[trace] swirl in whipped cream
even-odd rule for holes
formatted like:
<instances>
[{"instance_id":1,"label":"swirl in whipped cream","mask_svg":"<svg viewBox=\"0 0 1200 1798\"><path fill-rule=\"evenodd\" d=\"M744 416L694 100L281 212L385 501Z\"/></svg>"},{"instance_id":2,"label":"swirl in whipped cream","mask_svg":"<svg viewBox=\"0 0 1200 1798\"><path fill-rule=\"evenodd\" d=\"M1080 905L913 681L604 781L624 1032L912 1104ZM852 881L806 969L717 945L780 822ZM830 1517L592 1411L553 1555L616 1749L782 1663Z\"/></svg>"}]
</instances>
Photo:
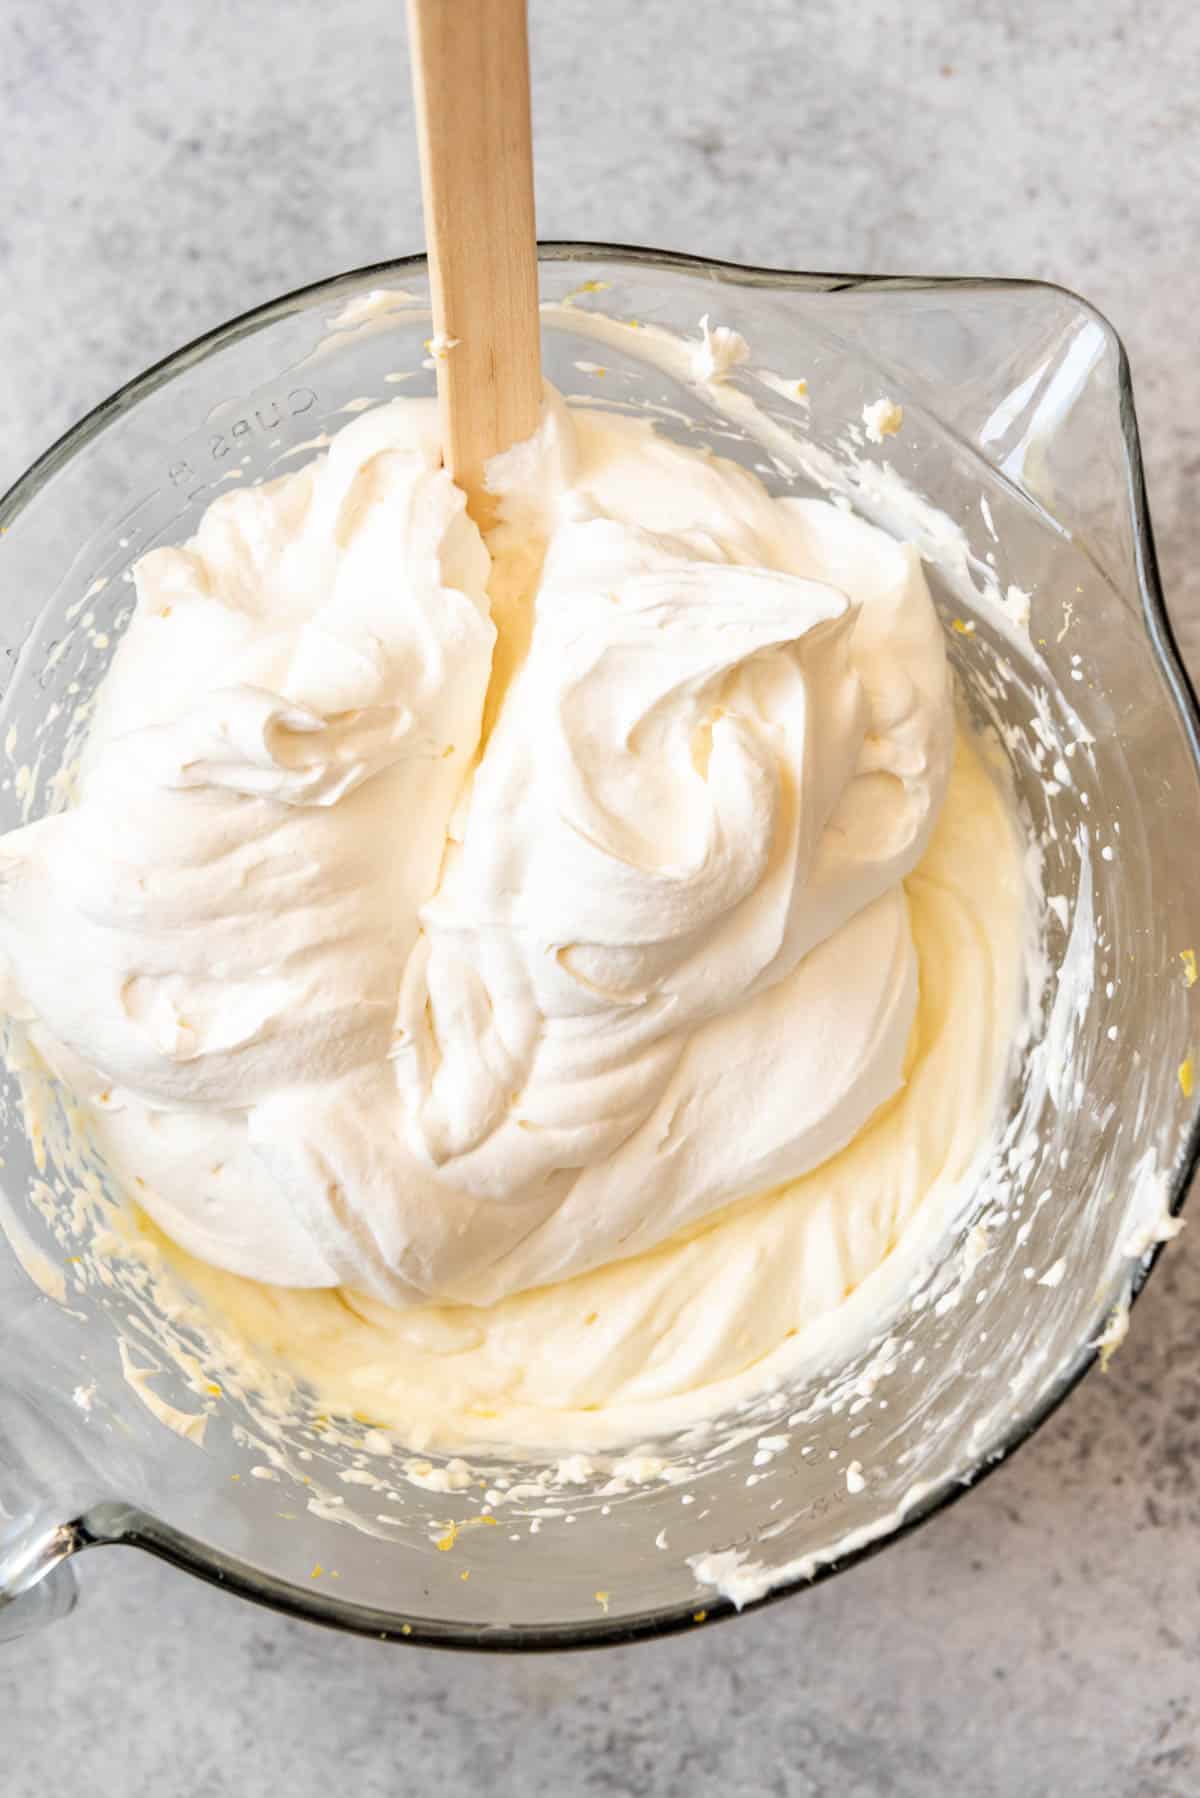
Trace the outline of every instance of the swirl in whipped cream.
<instances>
[{"instance_id":1,"label":"swirl in whipped cream","mask_svg":"<svg viewBox=\"0 0 1200 1798\"><path fill-rule=\"evenodd\" d=\"M952 701L941 634L915 553L827 503L772 497L747 469L671 442L640 421L571 413L551 395L540 435L492 465L501 518L485 545L438 460L433 407L408 400L381 407L342 429L325 457L269 486L222 496L187 547L154 551L137 566L138 608L100 694L73 808L10 834L0 845L0 927L8 999L47 1062L90 1103L100 1144L154 1220L194 1255L253 1278L290 1286L348 1285L398 1305L445 1299L482 1304L642 1252L737 1200L800 1176L839 1151L901 1086L917 1000L917 965L903 883L930 841L953 753Z\"/></svg>"}]
</instances>

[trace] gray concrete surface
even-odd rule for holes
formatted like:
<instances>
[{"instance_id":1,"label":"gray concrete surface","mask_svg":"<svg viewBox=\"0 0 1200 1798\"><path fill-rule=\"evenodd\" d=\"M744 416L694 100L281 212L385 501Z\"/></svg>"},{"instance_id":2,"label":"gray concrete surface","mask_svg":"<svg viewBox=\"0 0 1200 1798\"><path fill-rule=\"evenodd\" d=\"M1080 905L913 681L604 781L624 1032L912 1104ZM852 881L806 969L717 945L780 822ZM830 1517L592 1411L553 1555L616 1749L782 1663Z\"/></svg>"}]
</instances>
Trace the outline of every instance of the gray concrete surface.
<instances>
[{"instance_id":1,"label":"gray concrete surface","mask_svg":"<svg viewBox=\"0 0 1200 1798\"><path fill-rule=\"evenodd\" d=\"M117 1798L464 1791L624 1794L1098 1795L1153 1797L1200 1792L1200 1374L1195 1353L1200 1257L1188 1234L1170 1252L1108 1377L1094 1376L1040 1436L976 1495L880 1559L784 1606L695 1638L595 1656L514 1662L393 1652L277 1619L121 1551L85 1560L75 1617L0 1660L0 1791L12 1798L70 1789ZM1200 14L1180 0L1142 11L1113 0L984 0L969 11L952 0L633 4L532 0L541 233L638 241L792 266L1041 275L1079 289L1109 314L1131 347L1167 592L1195 663L1200 659L1200 582L1193 494L1200 465L1195 212L1200 182ZM400 0L185 0L150 8L136 0L0 0L0 485L109 389L183 340L278 291L421 243Z\"/></svg>"}]
</instances>

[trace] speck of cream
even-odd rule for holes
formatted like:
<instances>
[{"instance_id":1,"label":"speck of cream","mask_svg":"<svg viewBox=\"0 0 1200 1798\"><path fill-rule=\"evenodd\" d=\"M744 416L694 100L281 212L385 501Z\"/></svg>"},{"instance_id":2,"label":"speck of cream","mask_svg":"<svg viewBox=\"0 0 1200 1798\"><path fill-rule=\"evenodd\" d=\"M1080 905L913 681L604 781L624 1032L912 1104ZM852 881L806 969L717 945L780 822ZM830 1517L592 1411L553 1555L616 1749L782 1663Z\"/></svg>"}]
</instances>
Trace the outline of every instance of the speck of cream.
<instances>
[{"instance_id":1,"label":"speck of cream","mask_svg":"<svg viewBox=\"0 0 1200 1798\"><path fill-rule=\"evenodd\" d=\"M868 440L875 444L882 444L885 437L897 435L903 423L903 408L890 399L885 397L862 407L862 418Z\"/></svg>"}]
</instances>

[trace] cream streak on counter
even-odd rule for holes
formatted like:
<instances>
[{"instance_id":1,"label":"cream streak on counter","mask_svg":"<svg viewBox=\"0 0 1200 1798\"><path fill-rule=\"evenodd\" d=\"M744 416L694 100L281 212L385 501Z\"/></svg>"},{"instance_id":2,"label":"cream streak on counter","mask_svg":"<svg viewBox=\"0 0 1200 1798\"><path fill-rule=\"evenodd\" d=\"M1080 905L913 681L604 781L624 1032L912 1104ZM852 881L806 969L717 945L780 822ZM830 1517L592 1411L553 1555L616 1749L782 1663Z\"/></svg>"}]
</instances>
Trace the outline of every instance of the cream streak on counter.
<instances>
[{"instance_id":1,"label":"cream streak on counter","mask_svg":"<svg viewBox=\"0 0 1200 1798\"><path fill-rule=\"evenodd\" d=\"M955 725L942 637L915 553L826 502L772 498L744 468L667 441L643 422L568 410L551 395L540 435L492 465L501 521L485 545L438 460L433 406L399 400L343 428L326 455L272 485L222 496L186 547L155 550L137 566L137 611L99 696L73 808L4 838L0 919L8 1001L51 1066L91 1105L98 1141L151 1218L191 1255L250 1279L293 1288L341 1287L395 1307L484 1306L651 1251L739 1200L792 1181L834 1158L902 1087L918 1009L918 956L904 883L928 847L950 779ZM973 1145L991 1116L1019 950L1016 838L993 872L1011 899L1011 943L997 946L997 1008L965 1124ZM788 1251L799 1259L825 1251L804 1232Z\"/></svg>"}]
</instances>

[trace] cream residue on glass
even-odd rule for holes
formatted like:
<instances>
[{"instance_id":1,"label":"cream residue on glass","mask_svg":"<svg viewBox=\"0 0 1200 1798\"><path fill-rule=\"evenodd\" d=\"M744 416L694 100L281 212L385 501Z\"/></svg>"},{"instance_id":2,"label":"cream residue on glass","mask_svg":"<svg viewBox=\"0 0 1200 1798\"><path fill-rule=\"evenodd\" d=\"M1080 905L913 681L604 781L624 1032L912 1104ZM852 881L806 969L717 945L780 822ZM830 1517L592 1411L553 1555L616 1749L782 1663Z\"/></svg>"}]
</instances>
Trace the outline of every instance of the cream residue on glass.
<instances>
[{"instance_id":1,"label":"cream residue on glass","mask_svg":"<svg viewBox=\"0 0 1200 1798\"><path fill-rule=\"evenodd\" d=\"M549 394L542 431L492 466L500 521L484 542L439 461L433 405L397 400L355 420L300 472L214 501L191 543L142 558L135 615L99 695L72 807L5 837L0 915L7 1006L84 1108L93 1142L200 1293L259 1350L281 1356L337 1410L366 1412L413 1445L595 1443L646 1436L721 1409L751 1382L775 1376L807 1332L874 1276L914 1219L933 1230L950 1216L989 1133L1019 1011L1024 920L1021 840L1005 801L955 715L941 632L915 551L828 502L774 497L743 467L671 442L644 421L571 411Z\"/></svg>"}]
</instances>

